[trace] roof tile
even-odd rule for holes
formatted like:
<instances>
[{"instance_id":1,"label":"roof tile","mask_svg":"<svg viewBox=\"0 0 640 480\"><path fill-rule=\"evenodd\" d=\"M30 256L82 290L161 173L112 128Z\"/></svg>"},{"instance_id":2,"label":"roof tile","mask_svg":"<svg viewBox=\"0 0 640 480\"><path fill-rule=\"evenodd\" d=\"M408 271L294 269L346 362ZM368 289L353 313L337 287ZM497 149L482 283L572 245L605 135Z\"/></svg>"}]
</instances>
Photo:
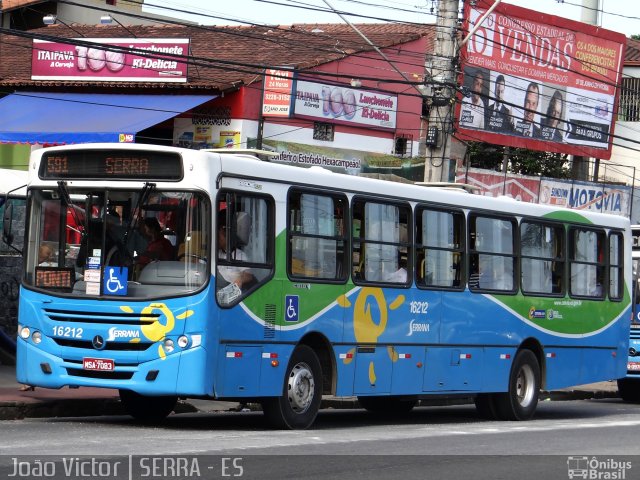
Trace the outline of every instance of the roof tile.
<instances>
[{"instance_id":1,"label":"roof tile","mask_svg":"<svg viewBox=\"0 0 640 480\"><path fill-rule=\"evenodd\" d=\"M189 67L189 83L186 88L224 89L239 82L251 83L265 66L286 66L305 69L352 55L374 50L352 28L344 24L296 24L288 26L206 26L178 26L172 25L127 27L139 38L190 38L191 55L194 63ZM18 87L43 86L47 83L30 80L32 39L19 36L0 35L0 85ZM427 36L429 52L433 48L435 25L379 24L361 24L356 26L378 48L388 48ZM73 29L89 38L131 38L131 34L119 26L73 25ZM79 38L78 34L64 25L53 25L23 33L37 35L48 35L60 38ZM53 82L53 85L92 85L84 82ZM424 56L410 59L413 64L424 65ZM145 87L185 87L184 83L171 85L162 84ZM94 82L106 87L110 86L104 82Z\"/></svg>"}]
</instances>

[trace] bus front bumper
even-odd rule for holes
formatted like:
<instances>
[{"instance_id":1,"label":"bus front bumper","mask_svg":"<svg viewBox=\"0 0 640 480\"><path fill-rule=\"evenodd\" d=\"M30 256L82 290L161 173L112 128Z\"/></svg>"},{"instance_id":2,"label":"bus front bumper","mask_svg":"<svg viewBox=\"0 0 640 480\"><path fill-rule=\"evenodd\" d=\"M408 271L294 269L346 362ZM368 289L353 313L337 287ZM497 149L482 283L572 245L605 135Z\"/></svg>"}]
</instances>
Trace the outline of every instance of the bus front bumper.
<instances>
[{"instance_id":1,"label":"bus front bumper","mask_svg":"<svg viewBox=\"0 0 640 480\"><path fill-rule=\"evenodd\" d=\"M134 365L119 364L114 352L98 351L92 352L80 361L70 361L50 354L30 343L19 338L17 342L17 352L16 375L18 382L39 387L58 389L66 386L73 387L90 387L132 390L143 395L161 395L200 396L211 395L213 391L212 381L206 382L203 367L206 363L206 350L201 346L170 354L163 357Z\"/></svg>"}]
</instances>

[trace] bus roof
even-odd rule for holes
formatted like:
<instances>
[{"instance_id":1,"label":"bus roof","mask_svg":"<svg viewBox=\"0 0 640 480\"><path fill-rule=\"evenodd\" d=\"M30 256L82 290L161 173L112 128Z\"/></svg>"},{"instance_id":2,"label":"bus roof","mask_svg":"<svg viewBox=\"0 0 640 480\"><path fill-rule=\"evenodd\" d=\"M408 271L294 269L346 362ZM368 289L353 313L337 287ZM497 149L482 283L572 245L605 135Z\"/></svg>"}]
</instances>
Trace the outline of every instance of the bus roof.
<instances>
[{"instance_id":1,"label":"bus roof","mask_svg":"<svg viewBox=\"0 0 640 480\"><path fill-rule=\"evenodd\" d=\"M415 184L420 186L431 187L444 188L456 190L460 189L469 193L476 194L480 194L481 188L477 186L468 184L461 183L447 182L415 182Z\"/></svg>"},{"instance_id":2,"label":"bus roof","mask_svg":"<svg viewBox=\"0 0 640 480\"><path fill-rule=\"evenodd\" d=\"M268 150L255 149L245 148L215 148L213 149L202 149L202 151L223 154L241 155L251 157L255 157L261 160L266 160L268 161L270 157L275 157L280 156L280 153Z\"/></svg>"},{"instance_id":3,"label":"bus roof","mask_svg":"<svg viewBox=\"0 0 640 480\"><path fill-rule=\"evenodd\" d=\"M259 183L269 181L311 187L319 189L349 192L358 195L364 195L415 202L426 201L449 208L476 209L489 212L540 217L545 216L558 219L565 218L578 221L582 218L584 223L593 223L609 227L625 229L629 228L629 221L626 217L596 212L569 209L564 207L516 201L509 198L496 198L480 195L470 195L462 194L463 190L469 188L443 182L430 185L436 187L447 185L448 188L427 188L422 184L402 183L335 172L325 168L308 168L265 161L256 163L255 149L215 149L193 150L182 148L143 144L103 144L84 144L55 147L37 150L32 153L32 160L38 160L44 152L83 149L112 149L175 152L196 162L201 162L202 167L217 176L221 174L237 177L245 177ZM201 174L203 170L198 169L189 179L204 180ZM40 184L36 170L31 169L32 182ZM266 154L273 156L278 153L265 150Z\"/></svg>"},{"instance_id":4,"label":"bus roof","mask_svg":"<svg viewBox=\"0 0 640 480\"><path fill-rule=\"evenodd\" d=\"M261 163L259 171L256 171L255 164L241 158L233 159L229 156L221 155L222 172L240 176L244 175L259 180L269 180L316 187L337 189L355 193L387 197L403 198L408 201L431 201L442 205L463 208L473 208L516 215L544 216L551 215L555 218L563 214L574 218L583 217L586 223L592 222L617 228L628 228L629 220L625 217L597 212L574 210L563 207L517 201L508 197L491 197L479 195L461 195L462 191L457 187L454 192L449 188L425 188L421 185L402 183L373 178L337 173L327 169L312 169L267 162Z\"/></svg>"}]
</instances>

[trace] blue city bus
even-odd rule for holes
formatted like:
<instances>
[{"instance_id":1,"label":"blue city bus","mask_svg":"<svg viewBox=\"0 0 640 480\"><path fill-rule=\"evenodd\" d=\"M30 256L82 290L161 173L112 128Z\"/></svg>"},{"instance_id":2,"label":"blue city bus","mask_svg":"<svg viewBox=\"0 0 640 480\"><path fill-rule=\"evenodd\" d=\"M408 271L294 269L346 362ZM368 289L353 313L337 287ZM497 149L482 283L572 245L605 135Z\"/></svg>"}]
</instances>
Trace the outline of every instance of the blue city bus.
<instances>
[{"instance_id":1,"label":"blue city bus","mask_svg":"<svg viewBox=\"0 0 640 480\"><path fill-rule=\"evenodd\" d=\"M640 225L631 225L632 239L632 302L633 310L631 322L627 368L627 372L626 377L618 379L618 388L620 396L626 401L633 402L640 402L640 286L639 282L640 278Z\"/></svg>"},{"instance_id":2,"label":"blue city bus","mask_svg":"<svg viewBox=\"0 0 640 480\"><path fill-rule=\"evenodd\" d=\"M173 412L178 396L260 403L268 421L278 428L308 428L315 422L322 396L357 397L361 406L374 413L406 413L425 397L459 395L474 396L478 413L489 419L528 420L536 413L539 391L619 378L626 374L631 305L631 234L627 218L470 194L460 190L398 183L331 172L331 165L302 168L261 161L257 157L147 145L88 144L41 149L31 155L24 272L20 295L16 377L20 382L45 388L98 387L119 389L123 406L135 419L158 420ZM55 253L45 261L38 256L43 243ZM81 232L79 239L69 235L70 227Z\"/></svg>"}]
</instances>

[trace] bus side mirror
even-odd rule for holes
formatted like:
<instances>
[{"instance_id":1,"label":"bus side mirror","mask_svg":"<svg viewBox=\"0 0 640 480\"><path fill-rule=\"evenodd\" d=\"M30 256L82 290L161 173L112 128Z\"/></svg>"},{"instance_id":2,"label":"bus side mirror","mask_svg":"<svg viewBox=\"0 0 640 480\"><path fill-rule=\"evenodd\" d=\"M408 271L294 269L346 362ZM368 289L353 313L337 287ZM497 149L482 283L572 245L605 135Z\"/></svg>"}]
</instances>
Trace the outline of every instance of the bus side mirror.
<instances>
[{"instance_id":1,"label":"bus side mirror","mask_svg":"<svg viewBox=\"0 0 640 480\"><path fill-rule=\"evenodd\" d=\"M10 200L6 199L5 202L5 206L3 218L3 231L2 238L5 243L10 246L13 244L14 238L12 231L13 208L13 204Z\"/></svg>"}]
</instances>

